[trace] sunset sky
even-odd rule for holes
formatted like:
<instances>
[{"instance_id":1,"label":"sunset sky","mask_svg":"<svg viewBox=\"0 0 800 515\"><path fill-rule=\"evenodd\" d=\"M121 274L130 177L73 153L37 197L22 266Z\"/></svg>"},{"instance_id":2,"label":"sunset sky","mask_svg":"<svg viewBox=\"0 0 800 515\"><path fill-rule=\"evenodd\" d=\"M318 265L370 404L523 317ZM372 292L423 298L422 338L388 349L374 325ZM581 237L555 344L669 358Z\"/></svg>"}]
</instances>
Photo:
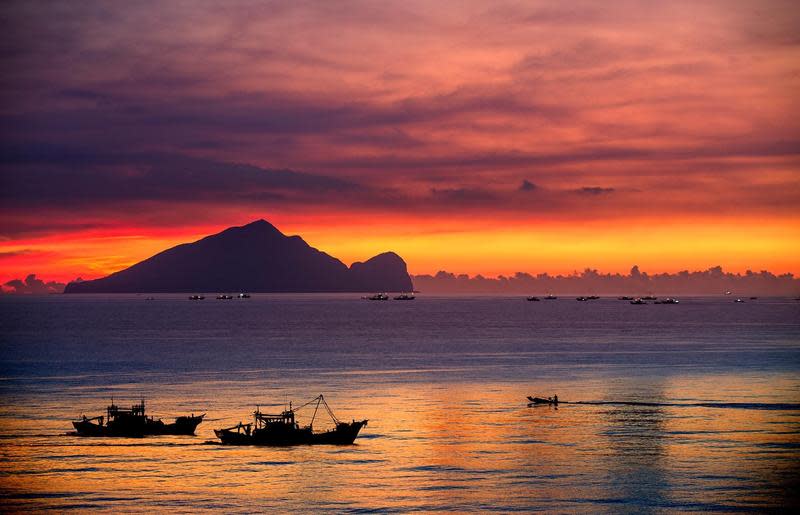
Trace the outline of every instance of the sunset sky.
<instances>
[{"instance_id":1,"label":"sunset sky","mask_svg":"<svg viewBox=\"0 0 800 515\"><path fill-rule=\"evenodd\" d=\"M389 249L401 254L415 275L440 270L494 276L518 271L564 273L591 267L610 272L627 271L633 265L655 272L722 266L729 271L760 270L800 273L800 6L796 1L440 2L5 2L0 5L0 283L33 273L48 281L100 277L173 245L261 218L350 264Z\"/></svg>"}]
</instances>

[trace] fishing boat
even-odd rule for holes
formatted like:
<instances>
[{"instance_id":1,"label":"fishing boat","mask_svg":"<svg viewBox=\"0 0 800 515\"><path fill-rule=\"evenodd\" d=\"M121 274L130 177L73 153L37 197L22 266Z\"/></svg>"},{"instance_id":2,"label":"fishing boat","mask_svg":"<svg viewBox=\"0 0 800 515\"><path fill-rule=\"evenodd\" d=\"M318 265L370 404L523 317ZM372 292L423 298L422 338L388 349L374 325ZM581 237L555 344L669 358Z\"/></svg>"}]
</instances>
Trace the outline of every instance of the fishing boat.
<instances>
[{"instance_id":1,"label":"fishing boat","mask_svg":"<svg viewBox=\"0 0 800 515\"><path fill-rule=\"evenodd\" d=\"M621 296L617 298L619 299L617 300L627 301L634 300L634 298L629 296Z\"/></svg>"},{"instance_id":2,"label":"fishing boat","mask_svg":"<svg viewBox=\"0 0 800 515\"><path fill-rule=\"evenodd\" d=\"M558 406L558 401L557 397L553 398L546 398L529 396L527 397L531 404L538 405L553 405Z\"/></svg>"},{"instance_id":3,"label":"fishing boat","mask_svg":"<svg viewBox=\"0 0 800 515\"><path fill-rule=\"evenodd\" d=\"M655 301L654 304L677 304L680 302L676 299L672 298L669 298L669 297L659 301Z\"/></svg>"},{"instance_id":4,"label":"fishing boat","mask_svg":"<svg viewBox=\"0 0 800 515\"><path fill-rule=\"evenodd\" d=\"M228 428L213 430L222 443L226 445L252 445L275 446L306 445L324 444L335 445L348 445L353 443L362 427L367 425L367 420L347 422L343 422L336 418L323 396L320 395L298 408L292 408L290 403L289 408L278 414L266 414L261 412L258 407L253 414L253 423L240 423ZM321 405L335 425L332 429L321 431L314 431L314 422ZM295 417L296 412L313 404L314 408L310 423L306 426L300 426Z\"/></svg>"},{"instance_id":5,"label":"fishing boat","mask_svg":"<svg viewBox=\"0 0 800 515\"><path fill-rule=\"evenodd\" d=\"M366 297L367 300L373 300L384 301L389 299L389 295L385 293L376 293L376 294Z\"/></svg>"},{"instance_id":6,"label":"fishing boat","mask_svg":"<svg viewBox=\"0 0 800 515\"><path fill-rule=\"evenodd\" d=\"M202 422L205 414L184 416L177 417L173 423L166 423L159 419L155 419L146 415L144 398L140 404L135 404L129 409L121 408L112 402L107 408L107 415L88 418L84 415L78 420L72 422L78 436L96 436L141 437L151 435L194 435L197 426Z\"/></svg>"},{"instance_id":7,"label":"fishing boat","mask_svg":"<svg viewBox=\"0 0 800 515\"><path fill-rule=\"evenodd\" d=\"M205 298L204 296L200 295L192 295L187 298L190 300L204 300Z\"/></svg>"},{"instance_id":8,"label":"fishing boat","mask_svg":"<svg viewBox=\"0 0 800 515\"><path fill-rule=\"evenodd\" d=\"M545 300L556 300L558 297L554 295L550 294L549 294L543 298L545 298Z\"/></svg>"},{"instance_id":9,"label":"fishing boat","mask_svg":"<svg viewBox=\"0 0 800 515\"><path fill-rule=\"evenodd\" d=\"M244 293L240 293L238 296L239 299L247 299L251 298L250 294Z\"/></svg>"},{"instance_id":10,"label":"fishing boat","mask_svg":"<svg viewBox=\"0 0 800 515\"><path fill-rule=\"evenodd\" d=\"M218 301L219 300L232 300L234 296L225 294L221 294L216 297Z\"/></svg>"},{"instance_id":11,"label":"fishing boat","mask_svg":"<svg viewBox=\"0 0 800 515\"><path fill-rule=\"evenodd\" d=\"M538 297L534 296L528 296L526 299L527 301L538 302L541 300Z\"/></svg>"},{"instance_id":12,"label":"fishing boat","mask_svg":"<svg viewBox=\"0 0 800 515\"><path fill-rule=\"evenodd\" d=\"M414 300L415 298L414 294L408 293L402 293L399 295L394 297L394 300Z\"/></svg>"},{"instance_id":13,"label":"fishing boat","mask_svg":"<svg viewBox=\"0 0 800 515\"><path fill-rule=\"evenodd\" d=\"M637 298L635 299L630 301L630 304L635 305L642 305L649 304L642 298Z\"/></svg>"}]
</instances>

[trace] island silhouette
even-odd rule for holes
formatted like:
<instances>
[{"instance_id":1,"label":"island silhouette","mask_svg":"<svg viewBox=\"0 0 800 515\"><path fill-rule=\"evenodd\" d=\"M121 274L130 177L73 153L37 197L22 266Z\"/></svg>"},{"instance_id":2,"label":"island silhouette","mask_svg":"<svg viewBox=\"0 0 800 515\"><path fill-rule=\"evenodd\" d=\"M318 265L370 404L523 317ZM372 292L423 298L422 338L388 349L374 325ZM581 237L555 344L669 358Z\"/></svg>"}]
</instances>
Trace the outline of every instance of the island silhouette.
<instances>
[{"instance_id":1,"label":"island silhouette","mask_svg":"<svg viewBox=\"0 0 800 515\"><path fill-rule=\"evenodd\" d=\"M348 267L341 261L308 245L300 236L287 236L267 221L261 219L243 226L233 227L191 243L182 244L163 251L128 268L99 279L68 283L63 293L224 292L337 292L412 291L413 287L405 261L394 252L386 252L373 257L364 262L357 262Z\"/></svg>"}]
</instances>

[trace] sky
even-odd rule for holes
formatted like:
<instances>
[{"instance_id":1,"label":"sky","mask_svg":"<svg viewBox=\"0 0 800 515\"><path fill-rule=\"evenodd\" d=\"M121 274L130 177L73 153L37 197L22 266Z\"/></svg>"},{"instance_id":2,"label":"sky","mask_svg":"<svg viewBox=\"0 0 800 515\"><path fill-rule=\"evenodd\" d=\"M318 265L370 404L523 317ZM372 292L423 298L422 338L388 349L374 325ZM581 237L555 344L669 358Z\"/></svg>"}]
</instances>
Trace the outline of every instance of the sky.
<instances>
[{"instance_id":1,"label":"sky","mask_svg":"<svg viewBox=\"0 0 800 515\"><path fill-rule=\"evenodd\" d=\"M101 277L171 246L261 218L350 264L389 249L402 255L413 274L432 274L439 270L489 276L527 272L565 273L590 267L613 273L628 271L633 264L656 273L721 266L730 271L761 270L800 273L800 7L794 1L435 2L393 2L203 2L2 2L0 17L0 283L34 274L46 282Z\"/></svg>"}]
</instances>

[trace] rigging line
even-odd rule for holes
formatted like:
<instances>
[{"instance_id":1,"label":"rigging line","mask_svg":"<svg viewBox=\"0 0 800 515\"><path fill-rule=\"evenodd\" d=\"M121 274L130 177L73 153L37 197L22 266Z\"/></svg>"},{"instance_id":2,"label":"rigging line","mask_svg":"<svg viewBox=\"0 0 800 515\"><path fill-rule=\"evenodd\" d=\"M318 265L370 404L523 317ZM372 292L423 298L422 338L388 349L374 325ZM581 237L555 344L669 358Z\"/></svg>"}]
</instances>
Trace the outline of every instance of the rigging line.
<instances>
[{"instance_id":1,"label":"rigging line","mask_svg":"<svg viewBox=\"0 0 800 515\"><path fill-rule=\"evenodd\" d=\"M295 408L291 411L298 411L303 408L319 400L322 396L323 395L320 395L311 400L297 408Z\"/></svg>"},{"instance_id":2,"label":"rigging line","mask_svg":"<svg viewBox=\"0 0 800 515\"><path fill-rule=\"evenodd\" d=\"M334 423L338 425L339 421L333 413L331 409L321 394L320 396L321 399L324 404L327 411Z\"/></svg>"},{"instance_id":3,"label":"rigging line","mask_svg":"<svg viewBox=\"0 0 800 515\"><path fill-rule=\"evenodd\" d=\"M313 425L317 412L319 408L320 403L322 399L321 395L320 397L318 397L316 406L311 421L310 426L314 427L313 426Z\"/></svg>"}]
</instances>

